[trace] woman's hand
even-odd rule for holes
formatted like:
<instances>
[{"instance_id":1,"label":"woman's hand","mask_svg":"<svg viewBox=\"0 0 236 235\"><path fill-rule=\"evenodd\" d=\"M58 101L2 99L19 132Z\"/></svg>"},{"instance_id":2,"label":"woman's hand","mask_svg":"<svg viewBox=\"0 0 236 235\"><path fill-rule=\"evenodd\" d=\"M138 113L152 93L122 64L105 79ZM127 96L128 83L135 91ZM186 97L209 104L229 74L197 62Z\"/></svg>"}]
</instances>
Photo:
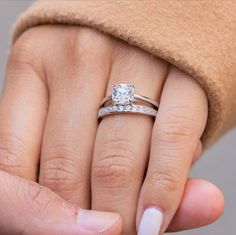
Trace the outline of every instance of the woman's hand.
<instances>
[{"instance_id":1,"label":"woman's hand","mask_svg":"<svg viewBox=\"0 0 236 235\"><path fill-rule=\"evenodd\" d=\"M123 234L135 234L135 223L140 235L156 233L162 223L161 231L165 232L171 221L170 230L178 230L201 226L209 223L216 219L222 211L223 201L221 194L214 186L206 182L193 180L186 183L189 169L194 160L201 154L201 136L206 124L208 108L206 95L196 81L176 68L159 59L153 57L147 53L89 28L62 26L42 26L28 30L18 39L11 52L8 66L4 91L0 107L0 165L2 170L21 176L29 180L37 181L42 185L50 188L67 200L83 207L98 210L119 212L124 220ZM155 123L149 116L123 114L106 117L98 124L97 115L100 102L106 96L111 94L111 89L114 83L134 83L138 93L161 102ZM205 197L212 197L206 205Z\"/></svg>"},{"instance_id":2,"label":"woman's hand","mask_svg":"<svg viewBox=\"0 0 236 235\"><path fill-rule=\"evenodd\" d=\"M108 235L119 235L122 228L122 221L120 216L115 213L110 213L90 211L78 208L76 205L67 202L55 193L45 187L41 186L34 182L26 180L20 177L12 175L6 172L0 171L0 235L57 235L97 235L101 234ZM1 158L7 155L15 158L15 153L11 152L11 149L6 147L6 149L1 149ZM10 159L11 163L15 163L14 160ZM9 167L17 166L14 164Z\"/></svg>"}]
</instances>

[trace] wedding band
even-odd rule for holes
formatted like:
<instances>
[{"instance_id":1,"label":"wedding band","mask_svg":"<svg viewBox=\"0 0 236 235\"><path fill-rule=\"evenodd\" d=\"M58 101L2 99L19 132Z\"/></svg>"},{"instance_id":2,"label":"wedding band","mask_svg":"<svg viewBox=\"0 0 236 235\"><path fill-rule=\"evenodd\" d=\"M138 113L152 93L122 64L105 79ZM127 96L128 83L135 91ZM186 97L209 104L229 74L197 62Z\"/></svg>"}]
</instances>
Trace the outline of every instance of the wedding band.
<instances>
[{"instance_id":1,"label":"wedding band","mask_svg":"<svg viewBox=\"0 0 236 235\"><path fill-rule=\"evenodd\" d=\"M112 95L109 96L104 98L99 106L102 107L108 103L112 103L115 105L128 105L132 104L136 101L140 101L148 103L155 107L157 110L159 105L159 103L145 96L141 95L135 94L135 88L134 84L115 84L113 87L112 91Z\"/></svg>"},{"instance_id":2,"label":"wedding band","mask_svg":"<svg viewBox=\"0 0 236 235\"><path fill-rule=\"evenodd\" d=\"M121 106L113 106L103 107L99 109L98 116L99 119L109 115L120 113L135 113L147 115L155 117L157 113L157 110L153 108L140 105L131 105L123 106L119 105Z\"/></svg>"},{"instance_id":3,"label":"wedding band","mask_svg":"<svg viewBox=\"0 0 236 235\"><path fill-rule=\"evenodd\" d=\"M104 117L108 115L119 113L135 113L147 115L155 117L157 114L158 106L159 106L158 102L154 101L147 97L135 94L135 88L133 84L115 84L113 87L112 91L112 95L109 96L103 99L100 105L100 108L98 112L98 117L99 119ZM149 105L149 106L135 104L136 101L141 101L144 103L148 103ZM111 103L114 105L106 105ZM150 107L150 105L151 103L151 105L155 107Z\"/></svg>"}]
</instances>

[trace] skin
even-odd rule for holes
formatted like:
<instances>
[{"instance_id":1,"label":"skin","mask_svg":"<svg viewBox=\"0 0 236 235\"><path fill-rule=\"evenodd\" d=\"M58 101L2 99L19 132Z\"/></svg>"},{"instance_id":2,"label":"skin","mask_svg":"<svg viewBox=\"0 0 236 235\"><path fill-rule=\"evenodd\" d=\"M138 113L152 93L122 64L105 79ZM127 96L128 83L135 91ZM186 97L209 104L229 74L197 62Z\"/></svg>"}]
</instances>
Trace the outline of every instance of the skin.
<instances>
[{"instance_id":1,"label":"skin","mask_svg":"<svg viewBox=\"0 0 236 235\"><path fill-rule=\"evenodd\" d=\"M51 234L61 232L60 234L85 234L71 226L73 216L78 207L95 210L119 213L123 220L123 225L120 217L116 217L112 226L107 230L107 234L121 234L135 235L145 208L156 205L164 212L164 221L162 231L178 231L198 227L211 223L217 219L223 211L224 200L220 191L211 183L201 180L188 179L188 173L191 166L201 155L202 148L200 139L206 125L208 109L207 98L204 91L194 79L161 59L155 58L146 52L92 29L84 27L56 26L40 26L27 31L17 40L10 53L4 89L0 104L0 157L1 180L8 180L10 189L16 187L18 181L27 186L33 184L35 189L45 192L39 204L33 200L29 208L25 202L29 199L20 197L14 207L12 202L15 195L8 189L9 198L5 199L7 207L0 205L0 210L7 210L7 220L0 223L0 230L8 234L17 234L23 230L15 225L14 220L17 216L17 224L25 223L25 234L32 234L31 228L34 228L33 234ZM127 114L105 117L99 124L97 120L97 111L102 98L110 94L114 83L134 83L138 93L160 101L160 106L155 120L147 116ZM26 217L19 217L23 210L28 215L33 214L36 219L29 223ZM48 220L53 226L42 232L40 224L48 224ZM59 219L51 219L59 209ZM5 197L3 189L0 189L0 199ZM57 203L48 205L48 200ZM40 205L40 214L35 208ZM66 227L60 227L62 220ZM22 188L20 195L26 194ZM66 214L64 204L68 205ZM34 195L26 195L32 199Z\"/></svg>"}]
</instances>

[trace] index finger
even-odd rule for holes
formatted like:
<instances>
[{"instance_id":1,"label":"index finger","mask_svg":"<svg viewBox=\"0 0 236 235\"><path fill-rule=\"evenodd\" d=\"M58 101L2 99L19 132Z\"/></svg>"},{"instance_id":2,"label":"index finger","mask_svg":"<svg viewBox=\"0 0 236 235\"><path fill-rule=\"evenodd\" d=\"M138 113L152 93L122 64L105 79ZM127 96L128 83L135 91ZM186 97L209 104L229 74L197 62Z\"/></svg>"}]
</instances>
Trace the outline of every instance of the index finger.
<instances>
[{"instance_id":1,"label":"index finger","mask_svg":"<svg viewBox=\"0 0 236 235\"><path fill-rule=\"evenodd\" d=\"M137 219L137 225L141 219L141 224L139 230L139 235L156 235L159 231L164 232L174 215L180 203L183 193L188 174L190 168L201 136L206 124L208 110L207 99L203 90L196 81L176 68L172 67L169 74L163 89L159 110L154 126L151 146L150 159L147 174L140 195Z\"/></svg>"}]
</instances>

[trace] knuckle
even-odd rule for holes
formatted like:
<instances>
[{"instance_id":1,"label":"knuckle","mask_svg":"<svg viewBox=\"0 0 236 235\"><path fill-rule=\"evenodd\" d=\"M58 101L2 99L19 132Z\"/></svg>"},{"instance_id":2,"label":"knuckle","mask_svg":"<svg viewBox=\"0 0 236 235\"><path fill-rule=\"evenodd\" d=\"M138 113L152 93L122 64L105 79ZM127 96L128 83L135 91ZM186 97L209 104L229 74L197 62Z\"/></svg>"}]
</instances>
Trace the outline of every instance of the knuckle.
<instances>
[{"instance_id":1,"label":"knuckle","mask_svg":"<svg viewBox=\"0 0 236 235\"><path fill-rule=\"evenodd\" d=\"M73 53L69 53L76 59L77 63L82 66L83 65L89 61L90 63L95 62L97 63L98 56L100 58L98 59L107 58L103 55L107 55L106 51L107 52L106 48L109 48L110 42L110 38L105 35L94 29L83 27L81 28L74 28L71 31L69 40L65 40L66 45L67 43L66 48Z\"/></svg>"},{"instance_id":2,"label":"knuckle","mask_svg":"<svg viewBox=\"0 0 236 235\"><path fill-rule=\"evenodd\" d=\"M127 187L133 179L134 173L135 175L133 165L135 156L130 147L126 141L115 140L117 141L111 141L108 143L103 145L101 149L96 156L98 160L95 161L93 165L92 176L93 183L98 187L108 188L112 188L117 189Z\"/></svg>"},{"instance_id":3,"label":"knuckle","mask_svg":"<svg viewBox=\"0 0 236 235\"><path fill-rule=\"evenodd\" d=\"M147 181L151 187L152 188L157 188L159 192L160 192L164 195L166 195L166 193L173 193L178 192L182 189L183 185L180 175L176 173L165 171L165 172L158 171L160 172L154 173L148 177Z\"/></svg>"},{"instance_id":4,"label":"knuckle","mask_svg":"<svg viewBox=\"0 0 236 235\"><path fill-rule=\"evenodd\" d=\"M196 124L197 124L194 118L189 117L188 114L180 114L178 113L183 113L178 108L177 112L173 112L176 114L170 114L168 118L168 119L163 120L161 125L158 126L158 137L161 142L168 143L180 143L189 139L193 137L194 137Z\"/></svg>"},{"instance_id":5,"label":"knuckle","mask_svg":"<svg viewBox=\"0 0 236 235\"><path fill-rule=\"evenodd\" d=\"M58 192L65 193L69 193L74 191L78 189L82 183L82 178L77 174L82 174L77 163L74 159L76 159L75 154L68 146L61 145L53 148L53 152L47 153L47 159L43 163L43 172L40 177L40 183Z\"/></svg>"},{"instance_id":6,"label":"knuckle","mask_svg":"<svg viewBox=\"0 0 236 235\"><path fill-rule=\"evenodd\" d=\"M39 44L36 40L35 34L33 29L30 29L25 32L22 35L16 42L13 46L10 55L9 60L9 64L17 69L29 69L34 70L34 68L39 64L39 58L40 58L39 54L39 50L37 50L35 46L36 42L39 46ZM38 38L37 36L37 40L38 42ZM42 44L43 45L41 42L40 45Z\"/></svg>"},{"instance_id":7,"label":"knuckle","mask_svg":"<svg viewBox=\"0 0 236 235\"><path fill-rule=\"evenodd\" d=\"M13 134L1 134L0 139L0 169L12 173L10 172L15 172L24 171L27 166L26 167L24 159L29 159L30 155L27 151L24 143L20 138Z\"/></svg>"},{"instance_id":8,"label":"knuckle","mask_svg":"<svg viewBox=\"0 0 236 235\"><path fill-rule=\"evenodd\" d=\"M130 46L125 43L121 42L122 43L118 43L113 53L113 55L115 59L115 63L122 67L123 67L125 63L127 69L130 68L136 68L137 64L137 63L140 59L144 57L143 54L143 52L137 48L133 47ZM128 72L130 71L125 71Z\"/></svg>"}]
</instances>

